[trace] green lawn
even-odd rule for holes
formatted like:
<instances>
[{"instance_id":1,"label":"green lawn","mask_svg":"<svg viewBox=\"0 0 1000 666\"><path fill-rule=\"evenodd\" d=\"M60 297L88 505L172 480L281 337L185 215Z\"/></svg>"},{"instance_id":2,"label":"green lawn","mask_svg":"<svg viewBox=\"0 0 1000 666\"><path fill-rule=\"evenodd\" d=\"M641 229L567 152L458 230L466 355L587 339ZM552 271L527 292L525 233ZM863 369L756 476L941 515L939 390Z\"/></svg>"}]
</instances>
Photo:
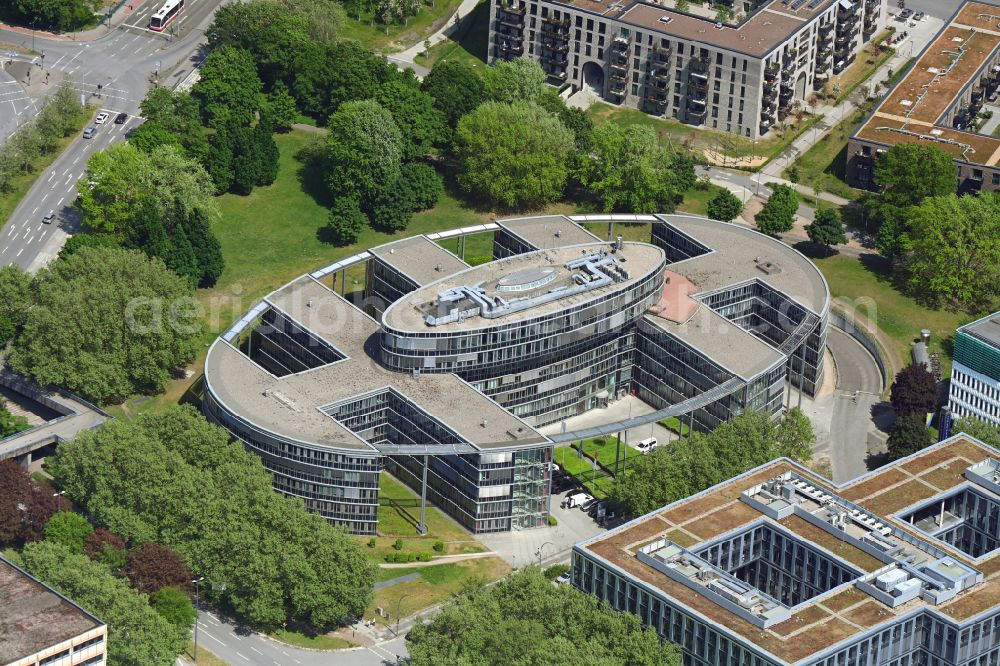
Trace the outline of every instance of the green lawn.
<instances>
[{"instance_id":1,"label":"green lawn","mask_svg":"<svg viewBox=\"0 0 1000 666\"><path fill-rule=\"evenodd\" d=\"M686 437L689 434L690 430L687 424L679 420L678 417L668 417L668 418L660 421L659 424L668 430Z\"/></svg>"},{"instance_id":2,"label":"green lawn","mask_svg":"<svg viewBox=\"0 0 1000 666\"><path fill-rule=\"evenodd\" d=\"M434 33L446 22L460 4L462 0L433 0L433 3L425 2L417 14L408 18L406 24L393 24L387 26L374 20L374 11L361 11L360 18L356 10L357 2L345 5L347 17L341 30L341 37L356 40L365 46L377 51L388 53L404 50L421 42Z\"/></svg>"},{"instance_id":3,"label":"green lawn","mask_svg":"<svg viewBox=\"0 0 1000 666\"><path fill-rule=\"evenodd\" d=\"M780 153L796 138L819 120L819 116L803 116L800 121L791 117L789 125L780 127L763 139L755 142L748 138L728 133L685 124L673 119L655 117L638 110L597 102L586 111L596 127L609 121L626 126L638 125L654 128L662 144L676 150L688 149L700 154L705 150L711 150L733 157L765 156L768 160Z\"/></svg>"},{"instance_id":4,"label":"green lawn","mask_svg":"<svg viewBox=\"0 0 1000 666\"><path fill-rule=\"evenodd\" d=\"M475 234L464 237L465 248L464 259L469 265L479 265L493 260L493 231L484 233ZM457 255L461 256L461 247L462 241L459 237L439 240L438 244Z\"/></svg>"},{"instance_id":5,"label":"green lawn","mask_svg":"<svg viewBox=\"0 0 1000 666\"><path fill-rule=\"evenodd\" d=\"M425 536L419 535L415 527L419 522L419 495L388 473L382 473L380 477L378 528L379 537L375 539L375 548L367 547L370 537L357 537L358 542L366 545L365 551L377 562L383 562L385 553L395 552L393 546L396 539L403 539L403 552L428 553L433 556L482 552L487 549L467 531L431 504L427 505L426 520L429 533ZM445 542L445 550L440 553L432 548L438 540Z\"/></svg>"},{"instance_id":6,"label":"green lawn","mask_svg":"<svg viewBox=\"0 0 1000 666\"><path fill-rule=\"evenodd\" d=\"M718 194L718 192L726 189L710 183L706 189L693 188L685 193L682 203L678 205L678 211L699 215L707 216L707 210L708 202Z\"/></svg>"},{"instance_id":7,"label":"green lawn","mask_svg":"<svg viewBox=\"0 0 1000 666\"><path fill-rule=\"evenodd\" d=\"M850 186L844 181L848 140L858 125L871 110L874 102L867 102L830 130L811 148L800 156L792 165L797 170L799 183L849 199L857 199L863 192ZM789 179L789 168L782 175Z\"/></svg>"},{"instance_id":8,"label":"green lawn","mask_svg":"<svg viewBox=\"0 0 1000 666\"><path fill-rule=\"evenodd\" d=\"M855 61L844 71L840 74L832 77L825 87L826 91L835 96L833 103L838 104L846 100L851 93L870 78L896 51L892 48L881 44L893 34L893 30L887 29L873 39L858 55Z\"/></svg>"},{"instance_id":9,"label":"green lawn","mask_svg":"<svg viewBox=\"0 0 1000 666\"><path fill-rule=\"evenodd\" d=\"M834 299L843 299L844 304L858 303L858 319L864 321L867 314L864 303L874 303L873 315L879 328L890 339L899 358L906 364L911 360L911 343L919 338L920 328L931 329L931 351L941 352L943 376L949 376L951 364L949 342L956 328L970 318L962 313L927 308L900 292L893 286L886 261L872 254L862 259L845 255L835 255L814 260L825 276Z\"/></svg>"},{"instance_id":10,"label":"green lawn","mask_svg":"<svg viewBox=\"0 0 1000 666\"><path fill-rule=\"evenodd\" d=\"M397 616L406 617L427 608L446 601L462 590L464 585L475 584L479 585L498 580L512 569L502 559L493 556L427 567L399 568L390 570L393 574L392 578L412 573L419 573L420 579L383 588L375 592L375 598L365 613L366 620L375 617L380 624L395 624ZM374 615L378 606L390 613L388 619Z\"/></svg>"},{"instance_id":11,"label":"green lawn","mask_svg":"<svg viewBox=\"0 0 1000 666\"><path fill-rule=\"evenodd\" d=\"M276 640L297 647L318 650L336 650L354 647L355 644L339 637L324 635L311 636L298 631L284 629L275 631L269 635Z\"/></svg>"},{"instance_id":12,"label":"green lawn","mask_svg":"<svg viewBox=\"0 0 1000 666\"><path fill-rule=\"evenodd\" d=\"M430 68L437 62L447 60L458 60L475 69L485 67L487 54L489 18L489 2L480 2L473 12L472 16L462 21L462 25L458 32L451 37L432 47L428 55L419 54L415 60L416 64Z\"/></svg>"}]
</instances>

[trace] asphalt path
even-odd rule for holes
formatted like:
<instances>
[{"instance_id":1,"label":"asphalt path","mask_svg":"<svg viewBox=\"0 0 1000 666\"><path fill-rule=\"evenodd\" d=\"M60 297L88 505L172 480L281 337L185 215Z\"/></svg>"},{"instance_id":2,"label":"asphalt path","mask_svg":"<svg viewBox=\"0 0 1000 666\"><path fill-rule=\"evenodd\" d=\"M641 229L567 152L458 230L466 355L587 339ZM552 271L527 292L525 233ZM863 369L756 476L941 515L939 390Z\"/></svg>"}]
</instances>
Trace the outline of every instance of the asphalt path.
<instances>
[{"instance_id":1,"label":"asphalt path","mask_svg":"<svg viewBox=\"0 0 1000 666\"><path fill-rule=\"evenodd\" d=\"M76 196L77 184L92 154L126 138L128 132L143 120L137 116L140 102L153 85L175 86L203 60L205 46L204 29L209 25L219 1L215 0L193 0L173 24L174 34L161 34L146 29L150 15L162 4L161 0L136 1L135 8L122 19L114 20L106 35L87 41L35 38L34 49L45 54L36 59L33 77L51 69L63 73L85 102L98 106L112 116L107 124L100 126L93 139L78 138L70 144L49 170L40 175L0 232L0 265L15 264L33 272L57 255L69 234L74 233L79 222L71 205ZM30 46L31 35L4 29L0 33L0 41L15 45ZM43 226L41 217L51 210L57 214L57 222ZM128 113L129 121L124 125L114 125L111 121L120 112ZM0 79L0 105L4 104L4 95L11 83ZM10 91L11 102L15 105L22 101Z\"/></svg>"},{"instance_id":2,"label":"asphalt path","mask_svg":"<svg viewBox=\"0 0 1000 666\"><path fill-rule=\"evenodd\" d=\"M882 389L882 378L876 362L871 353L846 332L831 326L827 335L827 343L836 364L837 376L837 387L831 424L831 467L834 482L842 483L867 473L868 439L869 428L872 424L872 407L879 402Z\"/></svg>"},{"instance_id":3,"label":"asphalt path","mask_svg":"<svg viewBox=\"0 0 1000 666\"><path fill-rule=\"evenodd\" d=\"M198 621L198 643L233 666L395 666L401 658L407 657L404 638L397 638L367 647L363 647L334 651L318 651L295 648L265 637L209 612L201 612Z\"/></svg>"}]
</instances>

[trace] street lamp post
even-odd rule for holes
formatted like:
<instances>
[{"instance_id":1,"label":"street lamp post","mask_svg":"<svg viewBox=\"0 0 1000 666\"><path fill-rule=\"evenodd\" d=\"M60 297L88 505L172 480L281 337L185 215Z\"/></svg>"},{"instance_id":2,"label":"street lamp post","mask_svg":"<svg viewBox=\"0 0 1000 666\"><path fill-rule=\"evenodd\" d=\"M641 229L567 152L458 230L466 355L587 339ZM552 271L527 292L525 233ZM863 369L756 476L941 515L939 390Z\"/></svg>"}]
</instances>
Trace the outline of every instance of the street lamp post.
<instances>
[{"instance_id":1,"label":"street lamp post","mask_svg":"<svg viewBox=\"0 0 1000 666\"><path fill-rule=\"evenodd\" d=\"M550 542L546 541L540 545L535 554L538 558L538 563L539 569L541 569L542 563L542 554L543 550L546 545L555 545Z\"/></svg>"},{"instance_id":2,"label":"street lamp post","mask_svg":"<svg viewBox=\"0 0 1000 666\"><path fill-rule=\"evenodd\" d=\"M196 619L194 629L194 652L193 656L196 664L197 662L198 636L198 619L197 615L200 610L200 606L199 583L205 579L202 575L192 581L195 586L196 592L196 601L195 605L196 611Z\"/></svg>"},{"instance_id":3,"label":"street lamp post","mask_svg":"<svg viewBox=\"0 0 1000 666\"><path fill-rule=\"evenodd\" d=\"M396 627L395 632L398 637L399 634L400 610L402 600L409 596L408 594L403 594L397 599L396 612Z\"/></svg>"},{"instance_id":4,"label":"street lamp post","mask_svg":"<svg viewBox=\"0 0 1000 666\"><path fill-rule=\"evenodd\" d=\"M61 498L67 491L63 490L53 494L53 496L57 498L57 512L61 511Z\"/></svg>"}]
</instances>

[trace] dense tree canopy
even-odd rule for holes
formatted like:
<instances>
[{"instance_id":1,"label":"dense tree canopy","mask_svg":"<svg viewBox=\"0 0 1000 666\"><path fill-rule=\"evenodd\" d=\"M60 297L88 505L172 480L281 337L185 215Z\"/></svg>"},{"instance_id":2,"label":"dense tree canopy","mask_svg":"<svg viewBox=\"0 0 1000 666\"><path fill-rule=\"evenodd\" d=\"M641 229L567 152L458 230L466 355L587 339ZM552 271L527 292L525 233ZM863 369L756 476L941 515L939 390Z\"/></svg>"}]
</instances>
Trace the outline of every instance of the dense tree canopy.
<instances>
[{"instance_id":1,"label":"dense tree canopy","mask_svg":"<svg viewBox=\"0 0 1000 666\"><path fill-rule=\"evenodd\" d=\"M897 418L891 429L887 441L888 453L891 459L896 460L918 452L934 443L933 433L926 427L924 416L916 414L908 414Z\"/></svg>"},{"instance_id":2,"label":"dense tree canopy","mask_svg":"<svg viewBox=\"0 0 1000 666\"><path fill-rule=\"evenodd\" d=\"M73 553L84 553L84 545L86 540L93 532L93 528L87 520L82 515L72 512L63 511L55 514L47 523L44 530L45 541L58 543Z\"/></svg>"},{"instance_id":3,"label":"dense tree canopy","mask_svg":"<svg viewBox=\"0 0 1000 666\"><path fill-rule=\"evenodd\" d=\"M937 385L933 375L923 363L912 363L896 374L891 390L890 401L897 416L916 414L922 417L928 413L933 411L937 403Z\"/></svg>"},{"instance_id":4,"label":"dense tree canopy","mask_svg":"<svg viewBox=\"0 0 1000 666\"><path fill-rule=\"evenodd\" d=\"M294 77L289 86L302 112L323 122L345 102L371 99L379 87L388 81L402 75L384 59L352 41L346 41L330 45L312 44L302 52L295 64Z\"/></svg>"},{"instance_id":5,"label":"dense tree canopy","mask_svg":"<svg viewBox=\"0 0 1000 666\"><path fill-rule=\"evenodd\" d=\"M415 83L409 83L399 78L385 84L376 92L375 100L391 114L402 135L402 145L403 159L410 159L426 155L434 148L446 144L450 138L450 132L444 114L434 106L434 100L429 94L420 90Z\"/></svg>"},{"instance_id":6,"label":"dense tree canopy","mask_svg":"<svg viewBox=\"0 0 1000 666\"><path fill-rule=\"evenodd\" d=\"M654 628L644 626L637 614L613 611L607 604L568 585L555 586L535 567L513 574L496 584L461 596L446 606L428 623L415 626L406 637L412 666L439 666L446 664L470 666L602 666L619 663L634 666L681 666L681 655L676 645L661 644Z\"/></svg>"},{"instance_id":7,"label":"dense tree canopy","mask_svg":"<svg viewBox=\"0 0 1000 666\"><path fill-rule=\"evenodd\" d=\"M992 447L1000 449L1000 428L985 421L972 417L956 419L951 430L952 434L963 432L983 442Z\"/></svg>"},{"instance_id":8,"label":"dense tree canopy","mask_svg":"<svg viewBox=\"0 0 1000 666\"><path fill-rule=\"evenodd\" d=\"M51 486L33 479L18 463L11 459L0 460L0 546L19 546L42 538L44 527L57 510L57 503Z\"/></svg>"},{"instance_id":9,"label":"dense tree canopy","mask_svg":"<svg viewBox=\"0 0 1000 666\"><path fill-rule=\"evenodd\" d=\"M117 578L100 563L92 561L81 553L74 553L60 544L47 541L30 544L14 560L34 576L47 583L107 623L108 629L107 649L109 666L171 666L189 639L188 629L171 624L151 607L146 596L131 589L124 580Z\"/></svg>"},{"instance_id":10,"label":"dense tree canopy","mask_svg":"<svg viewBox=\"0 0 1000 666\"><path fill-rule=\"evenodd\" d=\"M910 288L917 295L933 304L976 310L990 308L1000 292L1000 197L993 193L959 197L952 193L944 196L927 198L912 209L908 219L909 230L901 242Z\"/></svg>"},{"instance_id":11,"label":"dense tree canopy","mask_svg":"<svg viewBox=\"0 0 1000 666\"><path fill-rule=\"evenodd\" d=\"M232 608L237 616L254 625L273 628L287 621L300 621L325 630L361 615L372 596L375 568L353 540L318 515L307 512L301 501L274 493L270 477L257 457L231 441L227 432L206 422L192 407L175 407L161 414L143 414L133 421L116 420L61 445L48 467L71 497L78 500L96 523L104 524L134 544L157 540L180 552L194 573L206 577L200 591L204 597Z\"/></svg>"},{"instance_id":12,"label":"dense tree canopy","mask_svg":"<svg viewBox=\"0 0 1000 666\"><path fill-rule=\"evenodd\" d=\"M192 573L181 555L166 545L153 542L146 542L128 553L127 559L122 572L133 588L150 595L165 587L173 587L188 593L192 586Z\"/></svg>"},{"instance_id":13,"label":"dense tree canopy","mask_svg":"<svg viewBox=\"0 0 1000 666\"><path fill-rule=\"evenodd\" d=\"M28 273L15 264L0 267L0 347L2 347L19 331L26 321L31 301L30 289L31 279Z\"/></svg>"},{"instance_id":14,"label":"dense tree canopy","mask_svg":"<svg viewBox=\"0 0 1000 666\"><path fill-rule=\"evenodd\" d=\"M798 208L798 198L793 188L787 185L779 184L769 184L772 193L765 203L763 207L755 216L755 222L760 231L770 236L789 231L793 228L796 212Z\"/></svg>"},{"instance_id":15,"label":"dense tree canopy","mask_svg":"<svg viewBox=\"0 0 1000 666\"><path fill-rule=\"evenodd\" d=\"M399 181L403 149L402 135L390 112L373 100L346 102L330 119L326 153L327 168L327 181L334 198L357 196L363 208L370 207L385 188Z\"/></svg>"},{"instance_id":16,"label":"dense tree canopy","mask_svg":"<svg viewBox=\"0 0 1000 666\"><path fill-rule=\"evenodd\" d=\"M199 160L203 159L208 149L208 143L202 128L198 101L188 93L178 93L164 87L157 87L150 91L140 105L140 111L147 120L136 132L149 125L165 129L176 137L188 157Z\"/></svg>"},{"instance_id":17,"label":"dense tree canopy","mask_svg":"<svg viewBox=\"0 0 1000 666\"><path fill-rule=\"evenodd\" d=\"M35 277L34 302L22 331L15 340L8 361L14 369L44 385L55 383L101 403L135 394L161 391L172 371L193 359L199 346L201 323L189 285L157 260L152 260L135 250L87 248L52 263Z\"/></svg>"},{"instance_id":18,"label":"dense tree canopy","mask_svg":"<svg viewBox=\"0 0 1000 666\"><path fill-rule=\"evenodd\" d=\"M672 213L676 203L681 197L686 184L694 179L693 163L685 157L674 155L660 145L653 128L638 125L624 126L608 122L593 131L590 153L581 157L578 175L579 181L599 199L604 212L657 213Z\"/></svg>"},{"instance_id":19,"label":"dense tree canopy","mask_svg":"<svg viewBox=\"0 0 1000 666\"><path fill-rule=\"evenodd\" d=\"M866 197L865 206L869 214L880 225L877 238L877 246L880 253L888 257L894 257L900 250L902 241L909 228L908 218L911 207L920 204L925 198L954 194L956 187L956 171L951 156L937 148L912 142L896 144L879 156L875 164L874 181L880 189L878 193Z\"/></svg>"},{"instance_id":20,"label":"dense tree canopy","mask_svg":"<svg viewBox=\"0 0 1000 666\"><path fill-rule=\"evenodd\" d=\"M736 219L742 211L743 207L743 202L735 195L726 189L720 189L714 197L708 202L707 209L707 216L712 219L726 222L730 222Z\"/></svg>"},{"instance_id":21,"label":"dense tree canopy","mask_svg":"<svg viewBox=\"0 0 1000 666\"><path fill-rule=\"evenodd\" d=\"M485 98L495 102L510 103L528 101L535 101L537 97L545 87L546 75L537 61L528 57L523 57L510 60L498 60L492 65L483 71L482 75Z\"/></svg>"},{"instance_id":22,"label":"dense tree canopy","mask_svg":"<svg viewBox=\"0 0 1000 666\"><path fill-rule=\"evenodd\" d=\"M610 494L611 499L631 515L640 515L698 492L750 469L782 456L804 461L810 458L815 437L809 420L799 409L793 408L779 421L773 420L770 415L762 412L748 411L721 425L709 434L696 432L689 436L659 447L630 463L630 474L616 479Z\"/></svg>"},{"instance_id":23,"label":"dense tree canopy","mask_svg":"<svg viewBox=\"0 0 1000 666\"><path fill-rule=\"evenodd\" d=\"M86 26L94 20L95 14L103 7L101 0L11 0L0 4L0 17L34 29L64 31L76 30Z\"/></svg>"},{"instance_id":24,"label":"dense tree canopy","mask_svg":"<svg viewBox=\"0 0 1000 666\"><path fill-rule=\"evenodd\" d=\"M210 51L200 69L200 78L191 91L191 96L199 102L203 119L208 123L235 123L242 126L250 126L263 104L262 83L258 75L255 60L250 51L229 46L222 46Z\"/></svg>"},{"instance_id":25,"label":"dense tree canopy","mask_svg":"<svg viewBox=\"0 0 1000 666\"><path fill-rule=\"evenodd\" d=\"M487 200L492 204L510 208L520 208L540 205L558 198L564 190L569 171L569 160L574 148L574 135L559 120L532 102L517 102L510 104L487 102L459 120L455 138L455 150L460 162L459 185L468 191Z\"/></svg>"},{"instance_id":26,"label":"dense tree canopy","mask_svg":"<svg viewBox=\"0 0 1000 666\"><path fill-rule=\"evenodd\" d=\"M423 80L422 89L431 95L437 108L444 113L450 126L455 127L461 117L472 111L484 101L484 92L482 80L468 65L459 60L444 60L436 63L429 74Z\"/></svg>"}]
</instances>

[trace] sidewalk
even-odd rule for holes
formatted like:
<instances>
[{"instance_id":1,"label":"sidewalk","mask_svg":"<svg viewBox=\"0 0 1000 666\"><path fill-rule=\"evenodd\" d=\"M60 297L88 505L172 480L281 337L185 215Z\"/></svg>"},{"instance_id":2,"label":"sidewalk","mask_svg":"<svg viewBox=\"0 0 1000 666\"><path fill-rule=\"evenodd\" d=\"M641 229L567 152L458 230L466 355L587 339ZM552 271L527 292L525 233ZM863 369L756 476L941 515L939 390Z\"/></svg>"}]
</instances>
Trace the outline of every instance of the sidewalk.
<instances>
[{"instance_id":1,"label":"sidewalk","mask_svg":"<svg viewBox=\"0 0 1000 666\"><path fill-rule=\"evenodd\" d=\"M453 32L457 31L464 20L471 15L480 0L463 0L453 15L449 16L440 29L427 38L432 46L436 45L448 39ZM393 60L414 64L414 58L425 50L424 42L422 41L402 51L390 54ZM458 15L458 22L453 18Z\"/></svg>"},{"instance_id":2,"label":"sidewalk","mask_svg":"<svg viewBox=\"0 0 1000 666\"><path fill-rule=\"evenodd\" d=\"M889 14L889 25L910 32L909 38L894 46L896 52L874 74L855 89L847 99L835 106L826 105L815 108L814 112L822 116L816 124L797 138L780 154L776 156L761 170L762 175L775 179L800 155L807 151L823 137L827 131L849 117L858 106L850 97L857 97L865 89L888 81L890 69L893 73L898 72L943 25L943 21L929 16L913 27L896 21L893 14ZM801 189L795 188L804 194L814 195L811 191L805 192Z\"/></svg>"}]
</instances>

